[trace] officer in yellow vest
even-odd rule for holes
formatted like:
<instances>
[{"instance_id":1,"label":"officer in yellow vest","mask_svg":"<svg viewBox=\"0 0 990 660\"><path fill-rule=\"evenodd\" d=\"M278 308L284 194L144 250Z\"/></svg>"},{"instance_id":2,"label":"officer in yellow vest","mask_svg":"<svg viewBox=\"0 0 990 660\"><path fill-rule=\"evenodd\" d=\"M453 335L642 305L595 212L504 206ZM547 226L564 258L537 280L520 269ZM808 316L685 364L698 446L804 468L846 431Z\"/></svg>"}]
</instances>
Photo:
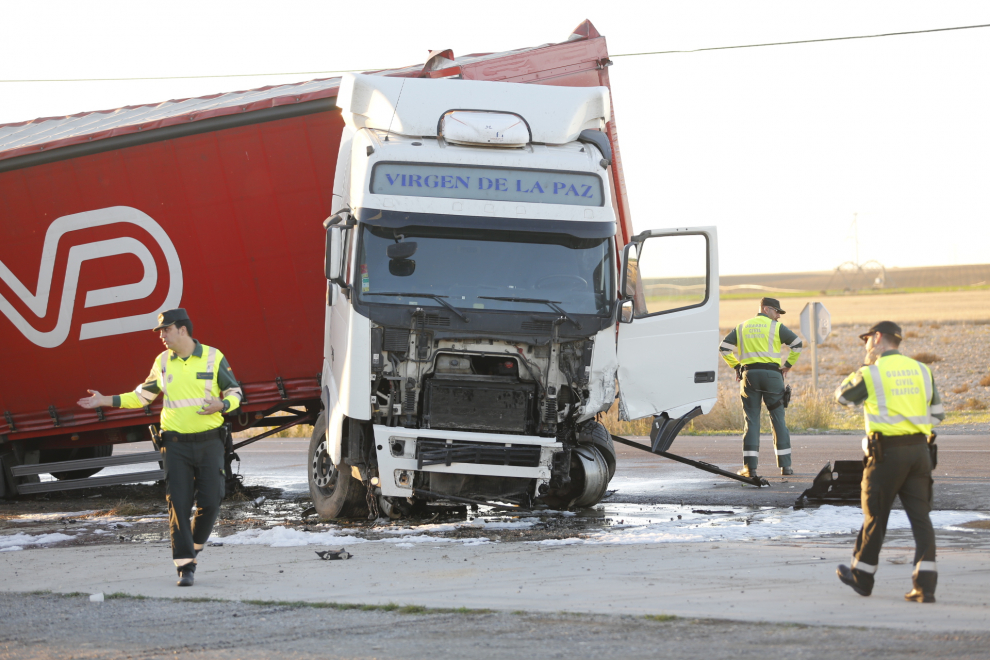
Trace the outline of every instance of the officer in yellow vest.
<instances>
[{"instance_id":1,"label":"officer in yellow vest","mask_svg":"<svg viewBox=\"0 0 990 660\"><path fill-rule=\"evenodd\" d=\"M759 451L761 402L765 403L771 419L777 464L783 475L793 475L790 437L785 420L784 397L784 376L797 361L802 347L802 341L795 333L779 322L780 316L785 313L777 299L766 297L761 299L759 315L740 324L726 335L720 346L720 352L725 362L737 372L736 380L741 382L741 400L745 415L743 446L744 467L737 473L747 477L757 476ZM783 348L786 344L790 351L785 362Z\"/></svg>"},{"instance_id":2,"label":"officer in yellow vest","mask_svg":"<svg viewBox=\"0 0 990 660\"><path fill-rule=\"evenodd\" d=\"M161 451L167 476L167 492L173 560L179 575L178 586L193 586L197 556L209 537L219 513L225 485L224 459L226 432L223 415L239 408L242 392L224 355L215 348L204 345L192 337L193 327L185 309L168 310L158 316L159 325L155 327L167 349L155 361L147 380L132 392L107 397L89 389L90 396L79 400L78 404L85 408L107 407L138 408L151 404L160 392L164 399L161 415ZM194 499L197 507L191 524L190 513Z\"/></svg>"},{"instance_id":3,"label":"officer in yellow vest","mask_svg":"<svg viewBox=\"0 0 990 660\"><path fill-rule=\"evenodd\" d=\"M835 393L837 401L844 405L863 404L867 431L864 446L867 456L862 483L861 503L865 519L856 542L851 567L841 564L837 570L838 578L864 597L871 594L889 516L895 496L899 497L910 522L916 545L912 591L904 596L909 601L933 603L937 580L935 536L930 518L935 450L932 427L944 419L944 410L929 366L900 354L898 350L902 337L901 328L893 322L883 320L859 337L866 342L866 365L845 379Z\"/></svg>"}]
</instances>

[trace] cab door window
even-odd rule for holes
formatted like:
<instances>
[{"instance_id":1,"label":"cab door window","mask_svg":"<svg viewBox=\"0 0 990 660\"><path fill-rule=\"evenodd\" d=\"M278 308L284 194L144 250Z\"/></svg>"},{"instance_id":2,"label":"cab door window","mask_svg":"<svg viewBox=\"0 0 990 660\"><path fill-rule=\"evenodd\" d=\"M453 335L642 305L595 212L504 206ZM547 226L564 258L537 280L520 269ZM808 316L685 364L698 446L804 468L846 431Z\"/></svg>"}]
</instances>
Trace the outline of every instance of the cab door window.
<instances>
[{"instance_id":1,"label":"cab door window","mask_svg":"<svg viewBox=\"0 0 990 660\"><path fill-rule=\"evenodd\" d=\"M641 318L705 305L709 297L710 276L708 238L703 234L676 234L645 238L638 250L638 259L629 259L627 277L633 282L635 318Z\"/></svg>"}]
</instances>

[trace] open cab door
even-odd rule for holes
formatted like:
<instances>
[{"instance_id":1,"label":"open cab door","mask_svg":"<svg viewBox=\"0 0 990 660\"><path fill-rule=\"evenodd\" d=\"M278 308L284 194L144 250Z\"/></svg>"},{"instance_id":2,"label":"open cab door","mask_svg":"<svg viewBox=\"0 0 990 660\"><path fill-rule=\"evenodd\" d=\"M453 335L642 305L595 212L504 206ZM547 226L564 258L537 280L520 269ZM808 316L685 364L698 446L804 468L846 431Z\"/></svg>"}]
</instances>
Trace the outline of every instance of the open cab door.
<instances>
[{"instance_id":1,"label":"open cab door","mask_svg":"<svg viewBox=\"0 0 990 660\"><path fill-rule=\"evenodd\" d=\"M655 416L651 437L653 452L665 452L687 420L710 411L716 401L719 335L719 292L717 234L714 227L651 230L638 235L625 247L619 289L622 297L617 345L620 417L629 420Z\"/></svg>"}]
</instances>

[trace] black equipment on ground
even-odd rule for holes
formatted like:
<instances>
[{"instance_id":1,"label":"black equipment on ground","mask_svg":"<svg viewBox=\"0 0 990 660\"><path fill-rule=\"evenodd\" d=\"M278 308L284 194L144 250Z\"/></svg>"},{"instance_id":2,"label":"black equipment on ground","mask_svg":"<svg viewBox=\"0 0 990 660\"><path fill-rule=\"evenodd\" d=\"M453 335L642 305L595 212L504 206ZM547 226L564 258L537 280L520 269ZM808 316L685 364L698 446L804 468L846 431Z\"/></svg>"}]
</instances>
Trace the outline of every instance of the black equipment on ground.
<instances>
[{"instance_id":1,"label":"black equipment on ground","mask_svg":"<svg viewBox=\"0 0 990 660\"><path fill-rule=\"evenodd\" d=\"M804 491L797 499L794 504L794 509L803 509L807 502L812 501L819 503L860 502L861 496L861 482L863 477L864 465L863 460L837 460L832 463L827 463L816 476L811 487Z\"/></svg>"}]
</instances>

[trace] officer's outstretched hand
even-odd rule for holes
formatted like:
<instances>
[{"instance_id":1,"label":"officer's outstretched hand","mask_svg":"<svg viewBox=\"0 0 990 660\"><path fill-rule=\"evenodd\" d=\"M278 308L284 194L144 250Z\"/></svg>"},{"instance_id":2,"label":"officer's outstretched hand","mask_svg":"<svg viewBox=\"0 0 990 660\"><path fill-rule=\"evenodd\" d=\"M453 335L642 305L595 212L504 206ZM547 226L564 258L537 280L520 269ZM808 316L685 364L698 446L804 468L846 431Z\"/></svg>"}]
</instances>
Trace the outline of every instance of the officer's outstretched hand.
<instances>
[{"instance_id":1,"label":"officer's outstretched hand","mask_svg":"<svg viewBox=\"0 0 990 660\"><path fill-rule=\"evenodd\" d=\"M210 415L223 411L223 402L221 399L211 396L207 396L204 400L204 405L202 409L196 412L201 415Z\"/></svg>"},{"instance_id":2,"label":"officer's outstretched hand","mask_svg":"<svg viewBox=\"0 0 990 660\"><path fill-rule=\"evenodd\" d=\"M79 399L76 404L87 409L91 409L104 406L111 406L113 401L112 397L102 395L97 391L87 390L91 396Z\"/></svg>"}]
</instances>

